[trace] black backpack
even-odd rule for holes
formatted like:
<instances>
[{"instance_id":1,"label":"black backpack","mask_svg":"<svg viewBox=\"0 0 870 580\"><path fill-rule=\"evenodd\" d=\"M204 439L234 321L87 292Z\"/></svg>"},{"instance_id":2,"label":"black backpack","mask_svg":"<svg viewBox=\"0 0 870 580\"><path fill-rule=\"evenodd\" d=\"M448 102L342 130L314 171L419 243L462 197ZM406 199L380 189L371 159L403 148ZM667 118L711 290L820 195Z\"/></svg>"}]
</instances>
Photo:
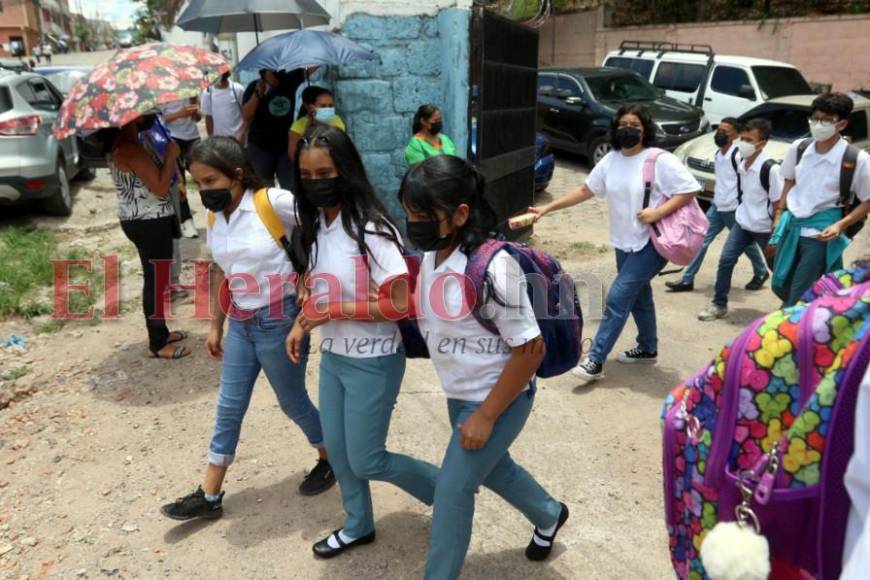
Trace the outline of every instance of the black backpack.
<instances>
[{"instance_id":1,"label":"black backpack","mask_svg":"<svg viewBox=\"0 0 870 580\"><path fill-rule=\"evenodd\" d=\"M840 181L840 196L839 201L843 208L844 217L852 212L860 202L857 198L857 196L852 194L851 188L856 168L857 160L860 152L860 148L848 143L841 162ZM851 239L855 237L863 228L868 217L865 217L848 227L844 234ZM800 162L804 153L813 141L813 138L807 138L799 143L797 150L796 167Z\"/></svg>"}]
</instances>

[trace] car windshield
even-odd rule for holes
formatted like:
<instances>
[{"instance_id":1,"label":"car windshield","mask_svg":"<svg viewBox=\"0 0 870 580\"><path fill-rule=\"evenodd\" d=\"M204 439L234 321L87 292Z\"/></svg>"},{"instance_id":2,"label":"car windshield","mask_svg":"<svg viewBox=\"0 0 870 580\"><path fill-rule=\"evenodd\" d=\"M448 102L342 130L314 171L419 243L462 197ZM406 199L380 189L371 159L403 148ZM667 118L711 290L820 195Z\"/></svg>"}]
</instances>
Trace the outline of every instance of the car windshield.
<instances>
[{"instance_id":1,"label":"car windshield","mask_svg":"<svg viewBox=\"0 0 870 580\"><path fill-rule=\"evenodd\" d=\"M812 94L812 90L802 75L799 70L790 67L768 66L753 66L752 69L762 93L763 98L767 100L784 96Z\"/></svg>"},{"instance_id":2,"label":"car windshield","mask_svg":"<svg viewBox=\"0 0 870 580\"><path fill-rule=\"evenodd\" d=\"M86 76L87 72L76 70L70 70L53 73L45 76L64 96L68 95L72 88L78 80Z\"/></svg>"},{"instance_id":3,"label":"car windshield","mask_svg":"<svg viewBox=\"0 0 870 580\"><path fill-rule=\"evenodd\" d=\"M654 87L639 77L631 75L602 75L585 77L586 82L595 98L602 102L647 101L658 99L658 93Z\"/></svg>"},{"instance_id":4,"label":"car windshield","mask_svg":"<svg viewBox=\"0 0 870 580\"><path fill-rule=\"evenodd\" d=\"M780 141L791 142L801 138L809 137L809 129L807 118L811 112L807 109L799 108L791 108L789 109L774 109L765 111L759 114L747 114L743 120L747 120L751 118L762 118L767 120L772 124L771 139Z\"/></svg>"}]
</instances>

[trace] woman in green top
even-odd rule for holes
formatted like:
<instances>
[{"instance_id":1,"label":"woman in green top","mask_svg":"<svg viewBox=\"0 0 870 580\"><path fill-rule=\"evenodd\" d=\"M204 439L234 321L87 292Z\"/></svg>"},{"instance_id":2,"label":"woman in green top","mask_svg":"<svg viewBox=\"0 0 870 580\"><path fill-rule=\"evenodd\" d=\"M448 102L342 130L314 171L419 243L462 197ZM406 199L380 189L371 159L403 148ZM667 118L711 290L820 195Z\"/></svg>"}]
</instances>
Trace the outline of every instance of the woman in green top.
<instances>
[{"instance_id":1,"label":"woman in green top","mask_svg":"<svg viewBox=\"0 0 870 580\"><path fill-rule=\"evenodd\" d=\"M344 121L336 114L333 93L329 90L319 86L313 85L304 89L301 96L302 102L298 118L291 126L288 143L288 155L292 163L294 159L298 143L303 137L309 126L321 124L330 125L346 132Z\"/></svg>"},{"instance_id":2,"label":"woman in green top","mask_svg":"<svg viewBox=\"0 0 870 580\"><path fill-rule=\"evenodd\" d=\"M414 165L423 161L427 158L443 154L457 156L456 147L449 137L441 132L443 127L441 110L434 105L428 104L420 107L414 117L413 126L414 135L405 149L405 160L410 165Z\"/></svg>"}]
</instances>

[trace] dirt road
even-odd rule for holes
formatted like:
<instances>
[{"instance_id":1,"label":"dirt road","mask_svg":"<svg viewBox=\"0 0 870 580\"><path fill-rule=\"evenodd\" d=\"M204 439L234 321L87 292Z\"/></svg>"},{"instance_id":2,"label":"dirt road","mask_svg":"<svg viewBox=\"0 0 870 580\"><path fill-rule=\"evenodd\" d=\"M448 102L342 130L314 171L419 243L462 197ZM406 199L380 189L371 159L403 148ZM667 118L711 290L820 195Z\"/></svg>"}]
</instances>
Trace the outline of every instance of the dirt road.
<instances>
[{"instance_id":1,"label":"dirt road","mask_svg":"<svg viewBox=\"0 0 870 580\"><path fill-rule=\"evenodd\" d=\"M34 217L18 212L0 219L0 227L27 220L58 229L65 243L82 245L98 260L102 252L120 252L125 265L124 299L131 310L119 321L69 324L57 333L34 335L34 325L19 321L0 323L0 339L16 333L29 341L26 354L0 351L0 373L24 367L26 374L7 385L21 391L21 400L0 412L0 578L323 578L408 579L421 577L431 512L387 484L373 484L378 542L332 561L316 561L310 545L343 522L338 489L313 499L297 496L295 488L314 458L301 433L283 416L268 385L260 379L249 411L238 456L226 483L225 517L217 522L176 524L159 515L159 505L192 490L199 481L212 425L220 365L206 357L203 346L208 323L191 320L192 305L181 304L177 326L191 331L195 355L178 363L147 359L144 327L138 309L138 263L115 221L113 192L104 173L92 185L78 193L74 216L67 221ZM587 388L569 375L541 382L535 410L513 453L555 496L571 506L572 515L549 562L532 565L522 555L532 527L488 490L479 493L475 528L464 579L614 579L671 577L661 502L659 407L668 389L704 365L718 347L753 318L777 306L771 292L745 293L741 286L752 276L745 261L737 269L732 314L727 320L701 324L694 318L710 298L719 241L697 280L694 294L668 295L663 290L663 278L655 282L661 341L659 365L640 368L609 363L607 380ZM390 434L389 448L438 463L448 438L446 404L429 361L410 361ZM608 244L605 205L596 201L546 219L537 229L536 241L561 257L569 270L609 284L614 274L614 259ZM561 162L550 190L556 197L583 180L584 172L573 162ZM584 297L587 337L594 335L601 288ZM184 241L185 260L205 255L199 240ZM317 357L308 364L309 387L316 398ZM634 326L631 322L617 348L633 347ZM204 215L197 199L192 199L198 225L204 227ZM865 241L849 250L850 259L869 250Z\"/></svg>"}]
</instances>

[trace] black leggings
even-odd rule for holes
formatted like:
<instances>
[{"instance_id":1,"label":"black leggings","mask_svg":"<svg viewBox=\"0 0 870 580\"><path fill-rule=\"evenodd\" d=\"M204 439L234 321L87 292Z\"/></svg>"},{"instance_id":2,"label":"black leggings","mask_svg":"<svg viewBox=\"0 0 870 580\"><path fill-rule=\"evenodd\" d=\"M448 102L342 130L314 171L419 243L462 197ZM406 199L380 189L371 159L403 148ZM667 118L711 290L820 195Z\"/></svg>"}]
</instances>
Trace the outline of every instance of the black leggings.
<instances>
[{"instance_id":1,"label":"black leggings","mask_svg":"<svg viewBox=\"0 0 870 580\"><path fill-rule=\"evenodd\" d=\"M166 275L158 280L155 265L150 262L154 260L173 260L173 247L174 215L163 218L140 220L121 221L121 227L126 236L136 246L142 266L144 280L142 301L150 349L154 354L167 344L169 333L164 316L164 308L156 308L164 300L170 279L170 268L165 268Z\"/></svg>"}]
</instances>

